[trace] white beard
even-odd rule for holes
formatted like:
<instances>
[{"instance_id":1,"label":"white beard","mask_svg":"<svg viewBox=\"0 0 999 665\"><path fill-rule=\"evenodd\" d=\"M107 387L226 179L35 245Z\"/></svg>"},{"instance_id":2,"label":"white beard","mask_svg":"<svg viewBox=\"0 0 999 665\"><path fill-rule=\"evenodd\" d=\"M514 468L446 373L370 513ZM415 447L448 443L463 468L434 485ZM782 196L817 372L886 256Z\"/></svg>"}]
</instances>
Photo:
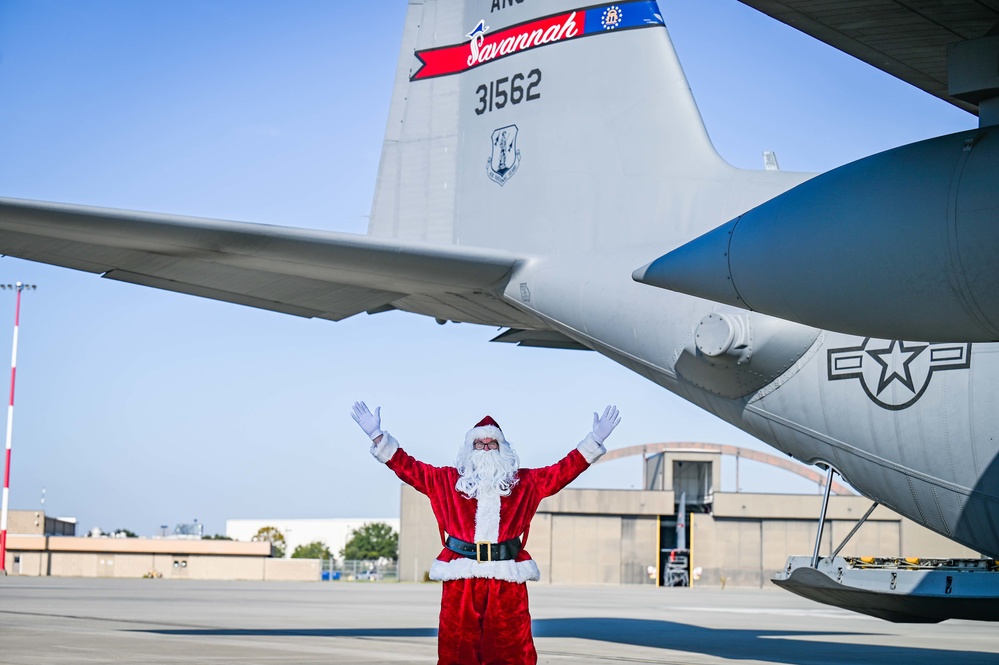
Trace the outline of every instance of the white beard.
<instances>
[{"instance_id":1,"label":"white beard","mask_svg":"<svg viewBox=\"0 0 999 665\"><path fill-rule=\"evenodd\" d=\"M455 466L460 475L455 487L460 492L470 498L485 496L509 496L518 479L519 457L507 443L501 443L499 450L475 450L469 445L463 445L455 462Z\"/></svg>"}]
</instances>

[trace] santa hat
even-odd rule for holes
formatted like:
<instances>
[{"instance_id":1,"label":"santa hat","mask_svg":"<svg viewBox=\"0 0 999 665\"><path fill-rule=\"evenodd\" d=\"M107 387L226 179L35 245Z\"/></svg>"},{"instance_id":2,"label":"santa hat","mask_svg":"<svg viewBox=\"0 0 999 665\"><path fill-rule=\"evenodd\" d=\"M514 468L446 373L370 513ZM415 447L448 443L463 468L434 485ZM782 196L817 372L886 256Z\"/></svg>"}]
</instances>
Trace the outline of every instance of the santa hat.
<instances>
[{"instance_id":1,"label":"santa hat","mask_svg":"<svg viewBox=\"0 0 999 665\"><path fill-rule=\"evenodd\" d=\"M498 424L492 417L487 415L480 421L466 434L465 442L469 447L477 440L491 438L502 444L506 443L503 433Z\"/></svg>"}]
</instances>

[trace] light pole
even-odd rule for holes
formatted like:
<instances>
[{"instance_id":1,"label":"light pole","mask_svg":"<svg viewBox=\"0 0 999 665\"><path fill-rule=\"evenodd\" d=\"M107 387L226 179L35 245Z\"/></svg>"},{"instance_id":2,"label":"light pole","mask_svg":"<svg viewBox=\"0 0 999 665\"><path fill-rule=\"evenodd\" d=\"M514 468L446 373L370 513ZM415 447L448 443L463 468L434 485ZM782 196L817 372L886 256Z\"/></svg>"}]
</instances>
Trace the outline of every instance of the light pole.
<instances>
[{"instance_id":1,"label":"light pole","mask_svg":"<svg viewBox=\"0 0 999 665\"><path fill-rule=\"evenodd\" d=\"M36 286L17 282L13 284L0 284L0 290L16 290L17 294L12 349L12 365L10 395L8 410L6 433L6 456L2 502L2 509L0 509L0 571L3 575L7 575L6 562L6 550L10 471L11 465L12 431L14 400L14 393L20 305L21 301L21 292L26 289L35 290Z\"/></svg>"}]
</instances>

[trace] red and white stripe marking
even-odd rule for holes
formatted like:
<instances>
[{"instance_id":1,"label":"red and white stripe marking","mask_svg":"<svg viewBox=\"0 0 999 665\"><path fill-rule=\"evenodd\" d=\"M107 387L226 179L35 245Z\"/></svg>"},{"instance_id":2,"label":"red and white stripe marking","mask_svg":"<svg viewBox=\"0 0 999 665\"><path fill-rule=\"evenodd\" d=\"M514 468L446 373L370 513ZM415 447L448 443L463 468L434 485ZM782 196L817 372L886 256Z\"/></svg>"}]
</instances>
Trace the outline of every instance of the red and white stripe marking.
<instances>
[{"instance_id":1,"label":"red and white stripe marking","mask_svg":"<svg viewBox=\"0 0 999 665\"><path fill-rule=\"evenodd\" d=\"M2 509L0 509L0 568L6 575L6 549L9 491L9 485L11 462L13 412L14 406L14 390L15 384L19 321L19 314L21 298L22 284L17 282L17 297L13 338L11 379L6 431L6 443L4 483L2 497Z\"/></svg>"}]
</instances>

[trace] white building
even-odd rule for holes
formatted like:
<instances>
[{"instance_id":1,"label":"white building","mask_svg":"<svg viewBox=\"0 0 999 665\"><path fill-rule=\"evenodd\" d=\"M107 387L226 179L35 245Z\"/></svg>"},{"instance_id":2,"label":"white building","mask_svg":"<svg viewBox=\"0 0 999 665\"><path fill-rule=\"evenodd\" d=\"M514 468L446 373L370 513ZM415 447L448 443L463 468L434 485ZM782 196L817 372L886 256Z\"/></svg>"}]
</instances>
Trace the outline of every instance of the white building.
<instances>
[{"instance_id":1,"label":"white building","mask_svg":"<svg viewBox=\"0 0 999 665\"><path fill-rule=\"evenodd\" d=\"M333 519L250 519L226 520L226 536L239 541L250 541L262 527L274 527L284 536L286 543L286 557L290 557L296 547L318 541L324 542L331 552L337 557L351 535L352 531L366 524L377 522L386 523L398 533L400 526L400 518L337 518Z\"/></svg>"}]
</instances>

